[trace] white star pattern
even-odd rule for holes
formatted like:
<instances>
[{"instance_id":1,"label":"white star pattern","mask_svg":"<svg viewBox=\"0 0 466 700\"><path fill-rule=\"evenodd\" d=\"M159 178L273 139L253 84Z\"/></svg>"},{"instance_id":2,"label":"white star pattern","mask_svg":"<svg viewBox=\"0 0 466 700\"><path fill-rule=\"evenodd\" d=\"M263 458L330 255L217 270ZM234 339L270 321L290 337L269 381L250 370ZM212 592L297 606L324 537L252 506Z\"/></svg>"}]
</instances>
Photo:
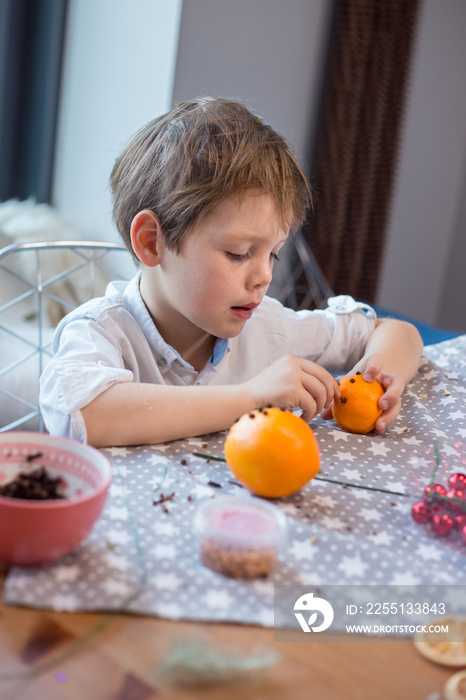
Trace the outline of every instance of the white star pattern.
<instances>
[{"instance_id":1,"label":"white star pattern","mask_svg":"<svg viewBox=\"0 0 466 700\"><path fill-rule=\"evenodd\" d=\"M387 473L392 472L390 473L395 473L399 470L390 464L377 464L376 467L379 471L383 473Z\"/></svg>"},{"instance_id":2,"label":"white star pattern","mask_svg":"<svg viewBox=\"0 0 466 700\"><path fill-rule=\"evenodd\" d=\"M386 532L379 532L372 536L371 542L379 546L387 546L392 545L393 537Z\"/></svg>"},{"instance_id":3,"label":"white star pattern","mask_svg":"<svg viewBox=\"0 0 466 700\"><path fill-rule=\"evenodd\" d=\"M431 462L426 459L427 458L421 457L413 457L408 460L409 463L411 463L416 466L416 468L420 469L431 466Z\"/></svg>"},{"instance_id":4,"label":"white star pattern","mask_svg":"<svg viewBox=\"0 0 466 700\"><path fill-rule=\"evenodd\" d=\"M316 550L309 538L305 540L299 540L295 539L290 547L293 557L298 560L307 559L312 559L314 558Z\"/></svg>"},{"instance_id":5,"label":"white star pattern","mask_svg":"<svg viewBox=\"0 0 466 700\"><path fill-rule=\"evenodd\" d=\"M355 481L360 480L361 472L358 470L351 470L346 468L342 470L340 474L342 478L343 479L341 480L346 479L349 481Z\"/></svg>"},{"instance_id":6,"label":"white star pattern","mask_svg":"<svg viewBox=\"0 0 466 700\"><path fill-rule=\"evenodd\" d=\"M166 535L170 536L175 534L177 532L177 528L170 522L165 520L159 520L153 524L153 531L158 535Z\"/></svg>"},{"instance_id":7,"label":"white star pattern","mask_svg":"<svg viewBox=\"0 0 466 700\"><path fill-rule=\"evenodd\" d=\"M341 430L334 430L330 432L330 436L332 436L335 442L338 441L342 440L346 442L348 442L349 437L349 433L346 432Z\"/></svg>"},{"instance_id":8,"label":"white star pattern","mask_svg":"<svg viewBox=\"0 0 466 700\"><path fill-rule=\"evenodd\" d=\"M390 427L390 431L399 434L407 432L408 430L407 426L401 426L391 425ZM399 415L400 418L401 414L401 412Z\"/></svg>"},{"instance_id":9,"label":"white star pattern","mask_svg":"<svg viewBox=\"0 0 466 700\"><path fill-rule=\"evenodd\" d=\"M314 571L310 572L306 571L301 571L298 575L300 584L303 585L313 585L313 586L322 584L324 579L319 574Z\"/></svg>"},{"instance_id":10,"label":"white star pattern","mask_svg":"<svg viewBox=\"0 0 466 700\"><path fill-rule=\"evenodd\" d=\"M447 434L442 430L436 428L432 428L431 432L438 437L447 438Z\"/></svg>"},{"instance_id":11,"label":"white star pattern","mask_svg":"<svg viewBox=\"0 0 466 700\"><path fill-rule=\"evenodd\" d=\"M166 443L168 444L159 444L151 446L151 449L163 452L165 452L170 449L170 443Z\"/></svg>"},{"instance_id":12,"label":"white star pattern","mask_svg":"<svg viewBox=\"0 0 466 700\"><path fill-rule=\"evenodd\" d=\"M348 578L360 576L364 576L365 572L368 567L368 564L362 561L358 553L355 557L343 557L342 561L338 565L339 570L343 571L344 575L348 577Z\"/></svg>"},{"instance_id":13,"label":"white star pattern","mask_svg":"<svg viewBox=\"0 0 466 700\"><path fill-rule=\"evenodd\" d=\"M457 411L449 414L449 418L452 420L464 420L464 415L463 411L459 410Z\"/></svg>"},{"instance_id":14,"label":"white star pattern","mask_svg":"<svg viewBox=\"0 0 466 700\"><path fill-rule=\"evenodd\" d=\"M374 455L374 456L378 455L379 456L387 456L388 452L391 452L391 448L390 448L382 441L378 442L372 441L370 447L366 449Z\"/></svg>"},{"instance_id":15,"label":"white star pattern","mask_svg":"<svg viewBox=\"0 0 466 700\"><path fill-rule=\"evenodd\" d=\"M182 581L175 573L169 572L165 573L159 572L152 576L151 580L154 585L156 589L169 590L173 590L179 587Z\"/></svg>"},{"instance_id":16,"label":"white star pattern","mask_svg":"<svg viewBox=\"0 0 466 700\"><path fill-rule=\"evenodd\" d=\"M435 545L431 544L423 544L421 543L416 550L416 556L421 559L425 559L437 561L441 560L441 553Z\"/></svg>"},{"instance_id":17,"label":"white star pattern","mask_svg":"<svg viewBox=\"0 0 466 700\"><path fill-rule=\"evenodd\" d=\"M403 483L401 482L388 482L385 487L386 490L393 492L404 494L405 492L405 488Z\"/></svg>"},{"instance_id":18,"label":"white star pattern","mask_svg":"<svg viewBox=\"0 0 466 700\"><path fill-rule=\"evenodd\" d=\"M156 559L167 559L171 560L177 557L177 551L175 546L170 544L156 543L153 549L153 552Z\"/></svg>"},{"instance_id":19,"label":"white star pattern","mask_svg":"<svg viewBox=\"0 0 466 700\"><path fill-rule=\"evenodd\" d=\"M295 505L291 503L278 503L278 506L282 512L288 515L294 515L296 514L298 509L297 509Z\"/></svg>"},{"instance_id":20,"label":"white star pattern","mask_svg":"<svg viewBox=\"0 0 466 700\"><path fill-rule=\"evenodd\" d=\"M114 520L128 520L128 512L126 506L108 506L106 510L106 516Z\"/></svg>"},{"instance_id":21,"label":"white star pattern","mask_svg":"<svg viewBox=\"0 0 466 700\"><path fill-rule=\"evenodd\" d=\"M200 484L195 483L191 490L191 496L198 498L203 498L213 496L214 488Z\"/></svg>"},{"instance_id":22,"label":"white star pattern","mask_svg":"<svg viewBox=\"0 0 466 700\"><path fill-rule=\"evenodd\" d=\"M252 581L252 586L256 593L261 597L268 597L273 596L274 592L274 585L272 581L268 580L256 579Z\"/></svg>"},{"instance_id":23,"label":"white star pattern","mask_svg":"<svg viewBox=\"0 0 466 700\"><path fill-rule=\"evenodd\" d=\"M110 544L121 545L126 545L130 542L132 538L128 531L124 530L120 530L112 529L107 534L107 540Z\"/></svg>"},{"instance_id":24,"label":"white star pattern","mask_svg":"<svg viewBox=\"0 0 466 700\"><path fill-rule=\"evenodd\" d=\"M420 440L414 436L411 436L406 438L402 438L404 443L408 445L412 445L417 446L422 444L422 440Z\"/></svg>"},{"instance_id":25,"label":"white star pattern","mask_svg":"<svg viewBox=\"0 0 466 700\"><path fill-rule=\"evenodd\" d=\"M204 604L210 608L223 609L230 608L234 601L230 594L226 590L209 589L203 597Z\"/></svg>"},{"instance_id":26,"label":"white star pattern","mask_svg":"<svg viewBox=\"0 0 466 700\"><path fill-rule=\"evenodd\" d=\"M411 572L407 571L403 571L395 573L395 574L390 582L390 585L407 585L412 586L420 584L420 579Z\"/></svg>"},{"instance_id":27,"label":"white star pattern","mask_svg":"<svg viewBox=\"0 0 466 700\"><path fill-rule=\"evenodd\" d=\"M72 594L54 594L52 598L53 608L58 611L63 611L68 612L77 610L79 607L79 601L78 597Z\"/></svg>"},{"instance_id":28,"label":"white star pattern","mask_svg":"<svg viewBox=\"0 0 466 700\"><path fill-rule=\"evenodd\" d=\"M337 518L333 518L326 516L320 520L320 524L326 528L333 530L337 530L341 529L345 526L345 522Z\"/></svg>"},{"instance_id":29,"label":"white star pattern","mask_svg":"<svg viewBox=\"0 0 466 700\"><path fill-rule=\"evenodd\" d=\"M353 488L352 490L351 488L351 496L356 499L359 500L370 500L372 499L372 495L368 490L360 489Z\"/></svg>"},{"instance_id":30,"label":"white star pattern","mask_svg":"<svg viewBox=\"0 0 466 700\"><path fill-rule=\"evenodd\" d=\"M122 555L116 554L112 552L107 552L105 555L106 562L110 568L115 569L122 571L127 570L131 568L131 563Z\"/></svg>"},{"instance_id":31,"label":"white star pattern","mask_svg":"<svg viewBox=\"0 0 466 700\"><path fill-rule=\"evenodd\" d=\"M167 489L176 483L177 483L177 478L167 475L160 474L155 476L151 479L150 484L154 489L154 498L158 497L157 496L157 489L160 488Z\"/></svg>"},{"instance_id":32,"label":"white star pattern","mask_svg":"<svg viewBox=\"0 0 466 700\"><path fill-rule=\"evenodd\" d=\"M119 497L125 496L126 492L126 490L124 486L113 483L112 483L110 487L110 492L112 496Z\"/></svg>"},{"instance_id":33,"label":"white star pattern","mask_svg":"<svg viewBox=\"0 0 466 700\"><path fill-rule=\"evenodd\" d=\"M354 461L357 457L350 452L338 452L336 455L336 459L341 460Z\"/></svg>"},{"instance_id":34,"label":"white star pattern","mask_svg":"<svg viewBox=\"0 0 466 700\"><path fill-rule=\"evenodd\" d=\"M334 508L337 503L332 497L328 496L321 496L317 495L313 497L313 505L323 508L330 509Z\"/></svg>"},{"instance_id":35,"label":"white star pattern","mask_svg":"<svg viewBox=\"0 0 466 700\"><path fill-rule=\"evenodd\" d=\"M145 461L152 466L154 466L167 463L167 459L165 455L160 455L153 453L149 455L148 455Z\"/></svg>"},{"instance_id":36,"label":"white star pattern","mask_svg":"<svg viewBox=\"0 0 466 700\"><path fill-rule=\"evenodd\" d=\"M378 521L382 518L382 515L380 511L381 510L373 509L362 509L360 510L360 514L365 520Z\"/></svg>"},{"instance_id":37,"label":"white star pattern","mask_svg":"<svg viewBox=\"0 0 466 700\"><path fill-rule=\"evenodd\" d=\"M455 398L452 396L446 396L440 400L443 405L448 405L452 403L455 403Z\"/></svg>"},{"instance_id":38,"label":"white star pattern","mask_svg":"<svg viewBox=\"0 0 466 700\"><path fill-rule=\"evenodd\" d=\"M57 582L58 583L68 583L73 582L77 580L81 572L80 568L75 565L64 565L56 567L53 571L53 575Z\"/></svg>"},{"instance_id":39,"label":"white star pattern","mask_svg":"<svg viewBox=\"0 0 466 700\"><path fill-rule=\"evenodd\" d=\"M125 447L110 447L108 448L104 448L106 452L109 452L111 457L125 457L131 454L130 450Z\"/></svg>"},{"instance_id":40,"label":"white star pattern","mask_svg":"<svg viewBox=\"0 0 466 700\"><path fill-rule=\"evenodd\" d=\"M448 455L459 456L457 450L453 447L447 444L445 444L442 446L442 450L448 457Z\"/></svg>"},{"instance_id":41,"label":"white star pattern","mask_svg":"<svg viewBox=\"0 0 466 700\"><path fill-rule=\"evenodd\" d=\"M102 587L105 593L110 596L117 597L125 597L131 592L131 588L127 582L114 579L110 578L103 582Z\"/></svg>"},{"instance_id":42,"label":"white star pattern","mask_svg":"<svg viewBox=\"0 0 466 700\"><path fill-rule=\"evenodd\" d=\"M183 610L181 606L177 602L173 602L169 603L162 601L157 607L156 612L161 616L173 619L178 619L182 616Z\"/></svg>"}]
</instances>

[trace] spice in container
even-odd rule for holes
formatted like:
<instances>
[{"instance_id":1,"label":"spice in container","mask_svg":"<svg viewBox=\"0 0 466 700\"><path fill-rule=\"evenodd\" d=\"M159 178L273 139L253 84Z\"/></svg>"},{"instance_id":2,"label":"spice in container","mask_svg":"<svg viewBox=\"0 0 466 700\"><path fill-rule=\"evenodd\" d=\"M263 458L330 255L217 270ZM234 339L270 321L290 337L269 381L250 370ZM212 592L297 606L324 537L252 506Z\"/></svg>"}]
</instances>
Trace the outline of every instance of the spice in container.
<instances>
[{"instance_id":1,"label":"spice in container","mask_svg":"<svg viewBox=\"0 0 466 700\"><path fill-rule=\"evenodd\" d=\"M248 498L229 496L220 496L208 500L201 505L195 515L194 528L199 540L200 558L204 565L219 573L236 578L266 577L274 566L278 553L286 538L286 517L276 506L254 497Z\"/></svg>"}]
</instances>

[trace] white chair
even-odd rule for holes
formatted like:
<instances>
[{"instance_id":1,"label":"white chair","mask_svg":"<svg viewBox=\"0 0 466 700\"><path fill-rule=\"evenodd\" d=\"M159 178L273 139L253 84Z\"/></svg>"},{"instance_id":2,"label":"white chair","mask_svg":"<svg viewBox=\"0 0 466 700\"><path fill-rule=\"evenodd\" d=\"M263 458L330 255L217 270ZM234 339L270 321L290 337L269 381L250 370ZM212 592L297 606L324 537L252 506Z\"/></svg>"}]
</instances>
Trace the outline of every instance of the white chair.
<instances>
[{"instance_id":1,"label":"white chair","mask_svg":"<svg viewBox=\"0 0 466 700\"><path fill-rule=\"evenodd\" d=\"M87 300L104 292L107 283L112 279L121 279L131 275L126 274L131 257L125 246L115 243L80 241L55 241L13 244L0 250L0 432L17 428L43 431L44 427L38 403L38 388L40 375L52 353L51 349L54 329L59 320L70 310Z\"/></svg>"}]
</instances>

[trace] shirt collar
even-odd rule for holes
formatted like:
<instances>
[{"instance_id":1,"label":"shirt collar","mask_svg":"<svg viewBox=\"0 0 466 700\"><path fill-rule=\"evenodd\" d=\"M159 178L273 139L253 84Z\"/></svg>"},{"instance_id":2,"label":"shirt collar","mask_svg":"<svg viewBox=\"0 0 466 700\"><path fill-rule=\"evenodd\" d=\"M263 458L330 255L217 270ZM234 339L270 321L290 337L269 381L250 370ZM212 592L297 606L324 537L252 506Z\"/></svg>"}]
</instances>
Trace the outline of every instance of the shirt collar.
<instances>
[{"instance_id":1,"label":"shirt collar","mask_svg":"<svg viewBox=\"0 0 466 700\"><path fill-rule=\"evenodd\" d=\"M124 300L126 306L141 328L148 342L151 347L155 357L164 358L166 362L162 367L168 368L174 360L178 360L183 366L191 368L191 365L184 360L176 350L171 345L167 344L159 332L152 318L145 305L140 292L139 286L140 272L127 283L123 292L121 283L112 283L112 286L117 288ZM226 354L229 349L228 344L228 339L222 338L217 338L211 357L210 361L215 368Z\"/></svg>"}]
</instances>

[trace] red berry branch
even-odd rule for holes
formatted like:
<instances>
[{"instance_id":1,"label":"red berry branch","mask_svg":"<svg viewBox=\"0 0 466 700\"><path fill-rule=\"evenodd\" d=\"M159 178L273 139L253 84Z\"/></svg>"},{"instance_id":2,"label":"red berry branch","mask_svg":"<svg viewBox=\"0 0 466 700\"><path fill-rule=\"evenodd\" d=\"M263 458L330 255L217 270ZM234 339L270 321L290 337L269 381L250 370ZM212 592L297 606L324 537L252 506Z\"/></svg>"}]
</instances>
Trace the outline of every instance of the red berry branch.
<instances>
[{"instance_id":1,"label":"red berry branch","mask_svg":"<svg viewBox=\"0 0 466 700\"><path fill-rule=\"evenodd\" d=\"M412 506L411 514L414 521L419 524L426 524L430 522L431 528L434 533L441 536L447 536L454 528L460 531L462 542L466 545L466 473L456 472L449 476L447 487L434 482L435 475L440 463L440 458L436 450L436 464L431 481L424 490L423 499Z\"/></svg>"}]
</instances>

